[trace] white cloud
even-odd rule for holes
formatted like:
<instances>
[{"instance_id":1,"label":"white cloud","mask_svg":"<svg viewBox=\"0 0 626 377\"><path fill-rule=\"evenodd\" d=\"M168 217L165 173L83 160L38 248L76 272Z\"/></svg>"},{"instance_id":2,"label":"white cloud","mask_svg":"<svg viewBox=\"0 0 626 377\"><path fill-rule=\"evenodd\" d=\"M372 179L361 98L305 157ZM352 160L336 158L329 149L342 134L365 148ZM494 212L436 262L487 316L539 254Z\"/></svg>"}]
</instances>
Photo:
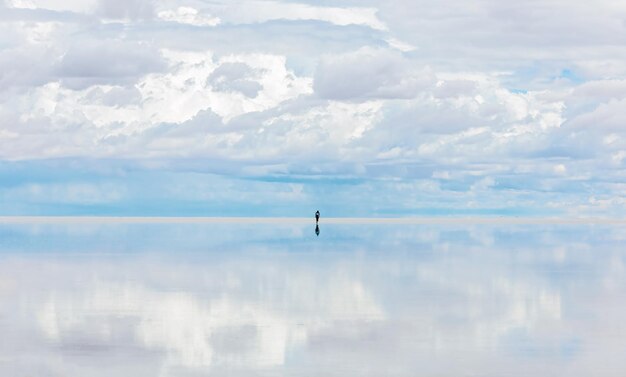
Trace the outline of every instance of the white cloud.
<instances>
[{"instance_id":1,"label":"white cloud","mask_svg":"<svg viewBox=\"0 0 626 377\"><path fill-rule=\"evenodd\" d=\"M423 1L355 2L339 0L319 3L268 1L104 1L6 0L0 14L0 138L13 141L0 149L2 159L66 157L172 157L217 156L250 171L266 171L252 163L261 156L287 172L315 165L316 174L333 174L349 165L351 175L373 176L368 164L385 164L388 178L414 178L415 173L404 164L435 166L419 177L433 179L433 171L449 172L450 180L439 174L434 179L460 183L480 163L482 173L495 170L506 176L488 189L497 190L501 181L519 188L519 178L538 172L534 179L525 179L529 186L562 190L554 176L565 182L576 180L595 187L601 181L620 182L626 144L623 134L626 69L625 6L608 0L590 4L557 0L512 4L489 0L471 3L455 0L435 3ZM464 190L476 182L462 182Z\"/></svg>"},{"instance_id":2,"label":"white cloud","mask_svg":"<svg viewBox=\"0 0 626 377\"><path fill-rule=\"evenodd\" d=\"M155 0L98 0L98 5L97 12L106 19L124 20L149 19L154 17L155 9Z\"/></svg>"},{"instance_id":3,"label":"white cloud","mask_svg":"<svg viewBox=\"0 0 626 377\"><path fill-rule=\"evenodd\" d=\"M247 0L236 3L230 2L217 3L212 9L218 10L223 16L225 22L238 23L257 23L275 20L290 20L294 21L319 20L343 26L352 25L364 25L379 30L386 30L386 25L377 18L377 8L318 6L300 3L260 0Z\"/></svg>"},{"instance_id":4,"label":"white cloud","mask_svg":"<svg viewBox=\"0 0 626 377\"><path fill-rule=\"evenodd\" d=\"M7 0L8 5L11 7L25 9L41 9L57 11L64 11L84 13L89 13L95 10L97 2L97 0Z\"/></svg>"},{"instance_id":5,"label":"white cloud","mask_svg":"<svg viewBox=\"0 0 626 377\"><path fill-rule=\"evenodd\" d=\"M244 136L228 132L225 123L242 114L267 110L291 98L310 93L311 79L297 77L286 68L284 58L270 55L235 55L227 56L216 62L210 53L163 52L171 69L137 78L146 66L141 59L134 59L133 64L119 65L120 57L124 56L124 51L118 49L112 63L108 64L106 59L72 57L58 69L62 85L51 83L26 93L20 98L14 98L20 109L29 107L30 111L21 113L20 122L37 126L38 132L24 135L23 144L5 150L7 158L16 152L23 158L32 157L38 153L60 157L67 153L97 156L121 153L128 156L177 154L179 150L189 154L195 153L210 154L217 152L214 148L223 143L227 146ZM172 132L164 134L159 131L193 119L203 111L218 115L206 126L197 119L180 128L188 131L187 138L166 140L166 135L173 137ZM59 143L60 132L72 133L71 137ZM21 129L17 124L8 126L6 133ZM50 145L41 148L48 132ZM209 131L223 135L207 139ZM159 142L148 139L152 134L159 135ZM143 58L141 49L131 53ZM141 149L132 151L133 146L143 145ZM156 133L145 132L153 128ZM108 57L106 50L101 56ZM47 122L50 128L42 127Z\"/></svg>"},{"instance_id":6,"label":"white cloud","mask_svg":"<svg viewBox=\"0 0 626 377\"><path fill-rule=\"evenodd\" d=\"M210 15L201 14L197 9L189 7L179 7L174 10L166 10L158 12L158 17L166 21L169 21L198 26L216 26L221 22L219 18L210 16Z\"/></svg>"},{"instance_id":7,"label":"white cloud","mask_svg":"<svg viewBox=\"0 0 626 377\"><path fill-rule=\"evenodd\" d=\"M607 101L611 99L622 99L626 97L626 80L594 80L582 84L573 89L572 95L572 99L581 98L599 101Z\"/></svg>"},{"instance_id":8,"label":"white cloud","mask_svg":"<svg viewBox=\"0 0 626 377\"><path fill-rule=\"evenodd\" d=\"M416 47L412 45L392 37L385 40L389 44L389 46L403 52L408 52L416 50Z\"/></svg>"},{"instance_id":9,"label":"white cloud","mask_svg":"<svg viewBox=\"0 0 626 377\"><path fill-rule=\"evenodd\" d=\"M4 2L11 7L23 9L35 9L37 8L35 4L32 0L9 0Z\"/></svg>"},{"instance_id":10,"label":"white cloud","mask_svg":"<svg viewBox=\"0 0 626 377\"><path fill-rule=\"evenodd\" d=\"M602 130L614 132L626 132L626 98L618 100L612 98L607 102L600 103L596 108L589 112L583 113L577 116L568 122L568 127L575 129L595 129L597 135L602 135Z\"/></svg>"},{"instance_id":11,"label":"white cloud","mask_svg":"<svg viewBox=\"0 0 626 377\"><path fill-rule=\"evenodd\" d=\"M71 46L61 59L56 69L56 73L64 85L72 89L84 89L97 84L132 84L139 78L149 73L165 69L165 62L159 51L155 50L153 46L137 43L121 42L113 40L97 41L90 41L78 42Z\"/></svg>"},{"instance_id":12,"label":"white cloud","mask_svg":"<svg viewBox=\"0 0 626 377\"><path fill-rule=\"evenodd\" d=\"M257 96L262 87L257 81L251 80L252 76L256 76L252 68L244 63L238 62L234 63L224 63L214 70L208 78L206 83L219 90L242 92L245 96L253 98Z\"/></svg>"},{"instance_id":13,"label":"white cloud","mask_svg":"<svg viewBox=\"0 0 626 377\"><path fill-rule=\"evenodd\" d=\"M364 98L413 98L422 90L427 88L434 83L435 77L428 68L415 69L408 60L404 59L401 54L394 51L364 48L357 51L339 55L330 56L322 59L315 73L314 87L316 94L323 98L345 100Z\"/></svg>"}]
</instances>

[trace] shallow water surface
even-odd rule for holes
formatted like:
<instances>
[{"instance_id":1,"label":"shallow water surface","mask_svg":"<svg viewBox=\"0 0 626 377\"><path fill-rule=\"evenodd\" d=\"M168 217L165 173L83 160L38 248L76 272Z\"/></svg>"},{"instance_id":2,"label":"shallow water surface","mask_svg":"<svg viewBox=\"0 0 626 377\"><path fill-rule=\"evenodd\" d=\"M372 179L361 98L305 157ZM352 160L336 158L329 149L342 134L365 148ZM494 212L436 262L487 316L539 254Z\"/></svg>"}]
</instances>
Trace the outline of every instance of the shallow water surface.
<instances>
[{"instance_id":1,"label":"shallow water surface","mask_svg":"<svg viewBox=\"0 0 626 377\"><path fill-rule=\"evenodd\" d=\"M626 229L618 225L498 225L322 224L317 237L314 224L117 224L113 223L65 224L0 224L0 376L499 376L623 376L626 369L626 249Z\"/></svg>"}]
</instances>

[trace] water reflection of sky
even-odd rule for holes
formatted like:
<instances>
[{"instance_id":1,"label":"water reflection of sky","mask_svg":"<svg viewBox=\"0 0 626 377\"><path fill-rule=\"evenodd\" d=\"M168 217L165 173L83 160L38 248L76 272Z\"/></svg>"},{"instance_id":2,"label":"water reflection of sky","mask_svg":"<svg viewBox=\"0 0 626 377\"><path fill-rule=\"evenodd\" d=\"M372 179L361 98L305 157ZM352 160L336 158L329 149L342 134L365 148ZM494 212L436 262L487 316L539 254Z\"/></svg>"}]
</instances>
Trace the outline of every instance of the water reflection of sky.
<instances>
[{"instance_id":1,"label":"water reflection of sky","mask_svg":"<svg viewBox=\"0 0 626 377\"><path fill-rule=\"evenodd\" d=\"M0 375L73 376L284 376L504 376L552 375L583 376L619 376L626 368L626 324L626 284L624 243L626 230L618 226L552 225L491 226L357 225L320 224L320 237L315 236L315 224L117 224L66 224L0 225Z\"/></svg>"}]
</instances>

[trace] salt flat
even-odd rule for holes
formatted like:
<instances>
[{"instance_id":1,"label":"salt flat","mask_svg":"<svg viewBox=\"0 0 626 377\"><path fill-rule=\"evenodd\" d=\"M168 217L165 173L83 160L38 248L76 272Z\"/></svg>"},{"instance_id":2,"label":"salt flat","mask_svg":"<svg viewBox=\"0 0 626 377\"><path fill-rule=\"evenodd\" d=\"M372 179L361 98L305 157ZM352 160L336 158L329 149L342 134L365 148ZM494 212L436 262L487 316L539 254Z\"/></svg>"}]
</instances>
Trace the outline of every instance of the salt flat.
<instances>
[{"instance_id":1,"label":"salt flat","mask_svg":"<svg viewBox=\"0 0 626 377\"><path fill-rule=\"evenodd\" d=\"M623 319L626 315L626 230L621 223L566 223L544 219L539 223L503 223L497 219L358 219L322 219L318 236L313 219L203 218L41 218L2 218L0 225L0 375L75 376L87 377L124 376L233 376L256 375L279 376L462 376L619 376L626 368L623 341L626 335Z\"/></svg>"}]
</instances>

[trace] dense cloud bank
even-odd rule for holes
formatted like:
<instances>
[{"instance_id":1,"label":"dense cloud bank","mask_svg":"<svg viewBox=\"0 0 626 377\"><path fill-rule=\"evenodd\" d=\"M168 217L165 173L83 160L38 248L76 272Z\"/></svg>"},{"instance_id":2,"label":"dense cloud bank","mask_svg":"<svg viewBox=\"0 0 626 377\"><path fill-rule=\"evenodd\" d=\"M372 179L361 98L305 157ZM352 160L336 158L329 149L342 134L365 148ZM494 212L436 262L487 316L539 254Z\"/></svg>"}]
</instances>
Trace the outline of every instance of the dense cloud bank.
<instances>
[{"instance_id":1,"label":"dense cloud bank","mask_svg":"<svg viewBox=\"0 0 626 377\"><path fill-rule=\"evenodd\" d=\"M72 1L6 0L0 3L0 159L7 161L58 159L190 160L207 161L209 173L246 179L289 180L298 177L344 177L371 183L370 195L396 192L382 187L404 185L436 202L453 197L460 208L492 208L483 198L499 198L497 207L551 209L556 213L602 213L610 209L618 212L624 204L624 160L626 156L626 6L608 0L593 4L556 1L509 4L491 0L436 3L421 1L360 2L346 1L301 3L270 1L210 2L200 1ZM421 204L396 203L397 208L422 208ZM483 189L482 200L472 194Z\"/></svg>"}]
</instances>

